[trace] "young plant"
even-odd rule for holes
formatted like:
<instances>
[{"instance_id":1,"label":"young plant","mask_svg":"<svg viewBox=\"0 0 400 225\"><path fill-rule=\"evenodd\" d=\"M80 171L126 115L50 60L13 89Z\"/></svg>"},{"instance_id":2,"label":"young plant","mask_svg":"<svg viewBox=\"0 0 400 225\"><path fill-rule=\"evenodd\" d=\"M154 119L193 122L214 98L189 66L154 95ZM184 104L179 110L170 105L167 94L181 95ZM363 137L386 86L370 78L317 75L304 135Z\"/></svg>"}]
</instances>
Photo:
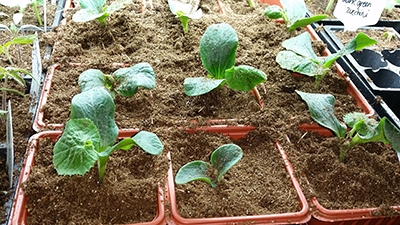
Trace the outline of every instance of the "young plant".
<instances>
[{"instance_id":1,"label":"young plant","mask_svg":"<svg viewBox=\"0 0 400 225\"><path fill-rule=\"evenodd\" d=\"M244 91L251 91L256 85L265 81L266 77L265 73L253 67L245 65L235 66L236 52L238 45L238 40L236 31L229 25L225 23L211 25L207 28L200 42L200 54L203 65L210 75L206 77L186 78L184 82L184 87L185 93L189 96L198 96L209 92L212 90L220 87L226 83L232 89Z\"/></svg>"},{"instance_id":2,"label":"young plant","mask_svg":"<svg viewBox=\"0 0 400 225\"><path fill-rule=\"evenodd\" d=\"M367 46L377 43L377 41L368 37L367 35L360 33L338 52L330 55L323 59L319 58L313 51L311 44L311 37L309 33L305 32L297 36L284 41L281 45L287 49L278 53L276 60L281 67L302 74L315 77L315 88L317 89L320 83L332 65L338 58L351 53L357 50L360 50Z\"/></svg>"},{"instance_id":3,"label":"young plant","mask_svg":"<svg viewBox=\"0 0 400 225\"><path fill-rule=\"evenodd\" d=\"M0 45L0 53L4 53L8 59L11 65L13 66L14 64L9 53L9 48L14 44L29 44L34 42L34 41L37 37L37 35L28 35L26 36L19 36L14 38L9 42L8 42L4 45Z\"/></svg>"},{"instance_id":4,"label":"young plant","mask_svg":"<svg viewBox=\"0 0 400 225\"><path fill-rule=\"evenodd\" d=\"M8 86L8 79L10 78L14 80L19 84L24 87L26 87L26 85L25 81L21 75L20 74L20 73L25 74L30 76L37 82L35 78L29 73L31 72L21 69L17 68L7 67L6 68L0 67L0 79L4 79L3 88L0 88L2 92L2 104L1 108L4 112L6 108L6 92L13 92L18 94L24 97L25 98L24 94L14 89L9 89Z\"/></svg>"},{"instance_id":5,"label":"young plant","mask_svg":"<svg viewBox=\"0 0 400 225\"><path fill-rule=\"evenodd\" d=\"M213 187L217 187L217 182L213 180L213 175L218 175L217 181L221 180L223 175L235 164L241 159L243 154L241 148L234 144L227 144L221 146L215 150L212 154L210 159L211 165L203 161L193 161L188 163L181 167L176 175L175 180L176 184L183 184L191 181L198 180L202 180L208 183Z\"/></svg>"},{"instance_id":6,"label":"young plant","mask_svg":"<svg viewBox=\"0 0 400 225\"><path fill-rule=\"evenodd\" d=\"M303 0L280 0L281 3L284 9L283 9L276 5L272 5L266 8L263 14L270 19L278 19L283 18L284 21L287 27L289 32L297 28L306 26L310 24L326 18L329 16L327 15L317 15L309 18L305 18L306 12L306 6Z\"/></svg>"},{"instance_id":7,"label":"young plant","mask_svg":"<svg viewBox=\"0 0 400 225\"><path fill-rule=\"evenodd\" d=\"M394 38L397 36L393 33L391 32L386 32L383 34L384 38L385 36L388 42L389 40L389 42Z\"/></svg>"},{"instance_id":8,"label":"young plant","mask_svg":"<svg viewBox=\"0 0 400 225\"><path fill-rule=\"evenodd\" d=\"M73 15L72 20L75 22L87 22L95 19L99 21L102 25L106 25L106 18L117 10L124 7L127 4L131 2L131 0L117 0L112 2L111 5L107 6L105 5L106 1L104 0L80 0L79 3L82 9L78 11Z\"/></svg>"},{"instance_id":9,"label":"young plant","mask_svg":"<svg viewBox=\"0 0 400 225\"><path fill-rule=\"evenodd\" d=\"M197 10L198 6L198 0L195 5L184 3L174 0L168 0L169 7L172 13L178 17L181 21L184 31L184 33L188 33L188 20L191 19L200 19L202 15L202 10L200 9Z\"/></svg>"},{"instance_id":10,"label":"young plant","mask_svg":"<svg viewBox=\"0 0 400 225\"><path fill-rule=\"evenodd\" d=\"M139 145L143 150L153 155L157 155L162 152L163 146L159 139L155 134L145 131L141 131L131 138L127 138L115 144L118 136L119 130L114 121L115 104L113 98L115 92L125 96L130 96L137 92L139 86L149 87L150 86L154 87L153 82L155 82L153 70L147 63L142 63L130 68L125 68L117 70L113 75L109 76L103 75L99 70L88 70L82 73L79 78L79 85L81 89L81 93L75 96L72 100L70 119L66 124L64 131L61 137L55 145L53 151L54 155L53 160L54 167L59 175L83 175L93 167L95 162L97 161L99 172L99 180L102 181L104 176L107 162L110 155L117 149L128 150L135 144Z\"/></svg>"},{"instance_id":11,"label":"young plant","mask_svg":"<svg viewBox=\"0 0 400 225\"><path fill-rule=\"evenodd\" d=\"M37 19L40 26L42 25L42 23L37 9L37 5L44 5L44 0L22 0L16 1L4 0L0 0L0 4L3 5L10 7L14 7L19 6L20 8L20 15L19 15L21 18L21 20L25 9L28 5L32 5L34 8Z\"/></svg>"},{"instance_id":12,"label":"young plant","mask_svg":"<svg viewBox=\"0 0 400 225\"><path fill-rule=\"evenodd\" d=\"M341 142L341 151L339 159L343 163L345 155L349 149L358 144L372 142L382 142L386 144L390 144L395 151L400 152L400 130L395 127L385 116L378 123L376 120L369 118L363 113L350 113L345 115L343 119L346 124L339 122L333 112L335 100L334 96L327 94L315 94L302 92L295 90L307 104L309 108L311 116L317 123L333 131L339 139L345 138L345 141ZM352 128L347 134L347 125Z\"/></svg>"}]
</instances>

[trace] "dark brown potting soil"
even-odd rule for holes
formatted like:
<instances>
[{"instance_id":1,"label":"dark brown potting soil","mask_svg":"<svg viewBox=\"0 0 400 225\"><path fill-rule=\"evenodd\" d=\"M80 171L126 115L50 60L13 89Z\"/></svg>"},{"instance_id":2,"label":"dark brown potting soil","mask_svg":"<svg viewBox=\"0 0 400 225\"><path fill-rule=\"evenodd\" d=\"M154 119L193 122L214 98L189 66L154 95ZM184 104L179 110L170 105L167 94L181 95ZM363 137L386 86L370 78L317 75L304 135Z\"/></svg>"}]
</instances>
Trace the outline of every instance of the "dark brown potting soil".
<instances>
[{"instance_id":1,"label":"dark brown potting soil","mask_svg":"<svg viewBox=\"0 0 400 225\"><path fill-rule=\"evenodd\" d=\"M179 211L186 217L239 215L279 213L298 210L299 205L287 176L278 165L283 165L273 141L279 140L288 151L290 160L294 163L296 172L308 197L325 195L325 189L318 186L318 171L304 165L322 164L326 166L336 165L351 170L355 167L350 157L361 157L351 150L346 157L345 163L339 163L336 148L324 143L337 138L325 138L310 132L301 138L305 132L298 129L298 124L313 123L305 103L295 94L294 90L318 93L330 93L336 97L335 114L340 119L345 113L362 110L354 105L355 100L346 93L347 84L343 78L338 77L334 66L327 74L318 89L314 89L314 77L293 77L292 73L280 68L275 61L276 56L282 49L281 42L306 30L300 29L288 34L284 25L270 21L261 13L267 5L257 4L255 9L248 7L246 1L223 3L229 13L220 16L214 1L201 1L204 14L200 20L189 20L189 32L184 35L180 20L172 15L165 1L153 1L153 9L141 14L139 1L128 5L125 9L116 12L107 19L107 24L103 27L96 21L78 24L71 21L71 16L76 10L69 10L67 24L46 35L46 42L53 44L60 40L50 62L60 64L53 81L48 103L43 109L46 123L64 123L68 120L71 98L80 91L77 85L79 74L88 69L99 69L108 75L119 68L109 64L117 62L132 66L141 62L148 62L154 69L156 76L156 87L150 91L142 89L135 95L128 98L117 96L115 120L119 128L139 128L156 131L165 145L166 150L171 150L173 159L181 154L183 158L188 156L180 150L200 148L182 146L186 142L193 146L196 142L191 139L169 142L170 134L163 131L166 127L184 125L183 120L196 120L204 124L206 120L237 118L236 123L250 124L259 127L244 139L236 142L222 137L219 144L214 141L198 140L201 147L210 146L196 158L207 160L210 154L218 145L233 142L243 146L252 145L261 152L255 152L249 147L242 147L246 154L241 162L225 175L220 187L209 192L208 184L199 181L177 188L179 205L192 205ZM208 76L206 70L202 67L199 51L200 40L206 28L213 23L227 22L237 31L239 40L236 61L236 65L249 65L264 71L269 79L257 87L263 100L264 108L259 107L256 99L250 93L231 90L227 87L196 97L189 97L184 94L183 83L186 77ZM396 205L400 203L397 192L382 187L369 190L362 188L365 181L348 182L352 185L343 185L336 189L349 200L342 205L333 197L334 203L329 203L329 198L322 201L326 207L345 208L380 206L384 204ZM96 178L97 169L93 169L83 177L75 176L71 178L56 176L51 161L51 147L49 147L46 168L36 170L35 182L38 189L24 185L29 191L30 224L47 223L41 220L47 212L40 208L32 210L43 191L38 188L47 185L40 173L44 171L51 173L53 181L62 180L62 184L80 181L89 175L92 188L75 190L75 195L87 196L85 191L100 190ZM218 200L212 211L208 207L195 207L190 192L206 192L202 198L221 191L221 187L235 183L242 183L251 168L257 168L255 175L262 178L263 189L244 186L246 191L259 192L263 190L265 194L249 197L249 203L233 200L244 193L233 192L226 196L230 204ZM373 160L383 160L370 165L394 164L389 172L394 180L399 163L394 161L395 153L383 147L386 155ZM141 218L123 218L118 222L109 217L104 218L91 214L81 217L104 223L125 223L121 220L139 222ZM344 177L332 177L338 172L328 169L332 174L322 174L335 180L324 181L326 186L340 183ZM53 192L45 197L48 204L75 205L75 201L56 202ZM228 208L232 202L252 209L248 212ZM270 162L276 163L274 169L264 173L261 168ZM120 154L130 155L133 150L112 155L116 163L120 160ZM355 148L362 156L370 154L361 146ZM121 165L122 171L110 169L117 174L126 172L125 165ZM332 161L327 162L321 153L330 154ZM247 161L246 156L254 155L258 160ZM236 5L243 5L244 11L238 13ZM68 65L71 62L81 62L83 66ZM376 169L364 168L364 172L355 172L363 174ZM320 52L322 44L314 41L316 47ZM307 175L310 186L304 181L303 172ZM369 194L380 199L370 201ZM375 143L372 149L383 146ZM124 188L127 183L117 182ZM85 203L89 204L89 198L85 198ZM282 178L271 177L270 173ZM267 154L266 160L259 160ZM64 188L56 183L54 187ZM256 205L253 198L259 198ZM370 177L384 175L365 175ZM395 179L390 185L397 184ZM244 174L236 176L235 172ZM209 202L200 204L213 204Z\"/></svg>"}]
</instances>

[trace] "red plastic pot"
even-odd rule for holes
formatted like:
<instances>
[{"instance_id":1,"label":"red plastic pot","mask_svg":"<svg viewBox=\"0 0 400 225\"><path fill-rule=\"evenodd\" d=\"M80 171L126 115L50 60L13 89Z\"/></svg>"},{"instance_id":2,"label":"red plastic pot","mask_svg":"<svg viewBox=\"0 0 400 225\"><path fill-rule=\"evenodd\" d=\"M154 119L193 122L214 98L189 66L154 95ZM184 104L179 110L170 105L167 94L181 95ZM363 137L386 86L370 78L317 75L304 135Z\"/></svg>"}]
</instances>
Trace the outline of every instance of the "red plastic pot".
<instances>
[{"instance_id":1,"label":"red plastic pot","mask_svg":"<svg viewBox=\"0 0 400 225\"><path fill-rule=\"evenodd\" d=\"M50 138L55 142L62 133L61 131L48 131L44 132L38 133L31 137L28 143L27 156L24 161L17 187L16 192L14 205L12 209L10 219L8 225L22 225L27 224L27 217L29 216L27 211L26 206L28 202L28 197L24 195L24 192L21 186L21 184L27 180L31 172L31 170L34 165L34 156L36 151L38 151L38 146L40 139L46 138ZM142 225L158 225L165 224L165 210L163 192L161 186L158 190L158 195L157 214L155 218L150 222L140 223ZM120 130L118 138L121 139L130 137L140 131L138 130Z\"/></svg>"},{"instance_id":2,"label":"red plastic pot","mask_svg":"<svg viewBox=\"0 0 400 225\"><path fill-rule=\"evenodd\" d=\"M170 164L170 168L168 172L168 198L170 202L171 211L171 215L167 222L169 224L198 224L196 225L205 224L211 224L215 225L222 224L286 224L299 224L306 223L310 220L311 216L309 212L309 206L298 181L294 174L294 170L283 149L277 141L276 145L283 160L284 160L285 166L293 185L297 193L301 210L297 212L291 212L279 214L260 215L250 216L221 217L213 218L184 218L179 214L177 206L173 173L172 168L172 164ZM225 127L221 129L218 127L202 127L201 130L206 131L222 133L232 138L237 139L246 135L243 131L243 127L236 127L233 126L229 127ZM195 130L191 130L191 132L195 132Z\"/></svg>"}]
</instances>

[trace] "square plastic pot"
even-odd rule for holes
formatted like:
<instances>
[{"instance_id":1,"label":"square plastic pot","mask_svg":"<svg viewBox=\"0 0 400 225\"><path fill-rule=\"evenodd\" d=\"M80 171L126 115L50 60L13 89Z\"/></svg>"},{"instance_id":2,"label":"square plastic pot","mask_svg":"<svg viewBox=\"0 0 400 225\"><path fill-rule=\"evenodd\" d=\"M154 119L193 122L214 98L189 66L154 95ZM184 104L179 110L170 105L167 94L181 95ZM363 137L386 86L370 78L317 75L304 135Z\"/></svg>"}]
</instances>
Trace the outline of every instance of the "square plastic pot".
<instances>
[{"instance_id":1,"label":"square plastic pot","mask_svg":"<svg viewBox=\"0 0 400 225\"><path fill-rule=\"evenodd\" d=\"M355 52L349 55L345 56L338 60L350 77L357 85L359 89L366 98L374 107L380 117L386 117L400 129L400 122L399 118L400 114L400 109L398 106L400 103L400 65L398 62L399 50L389 51L387 50L377 51L369 49L365 49L361 52ZM329 49L333 52L339 51L343 46L335 34L336 31L343 30L343 26L324 26L324 32L319 33L327 44ZM363 27L360 29L376 29L381 30L385 28L381 27ZM388 29L392 31L400 40L400 35L393 29Z\"/></svg>"},{"instance_id":2,"label":"square plastic pot","mask_svg":"<svg viewBox=\"0 0 400 225\"><path fill-rule=\"evenodd\" d=\"M298 181L294 174L293 168L288 158L280 144L276 142L277 149L277 153L279 152L285 165L285 168L288 173L292 183L293 187L296 191L298 197L301 210L297 212L290 212L279 214L244 216L225 217L207 218L185 218L180 215L177 206L175 187L174 178L172 168L172 163L170 164L170 168L168 172L168 198L170 202L171 214L167 222L169 224L198 224L196 225L205 224L221 225L232 224L306 224L310 219L309 206ZM214 127L203 127L198 130L221 133L234 139L238 139L245 136L248 131L243 130L244 127L226 126L224 128ZM186 130L190 132L196 132L196 130L188 129ZM171 161L175 160L172 157Z\"/></svg>"},{"instance_id":3,"label":"square plastic pot","mask_svg":"<svg viewBox=\"0 0 400 225\"><path fill-rule=\"evenodd\" d=\"M51 138L55 142L62 133L61 131L48 131L35 134L30 138L27 149L26 157L21 171L21 175L19 179L17 188L16 192L16 196L14 200L14 205L12 209L10 219L8 225L22 225L27 224L27 218L29 215L26 208L28 201L28 197L24 195L24 192L21 186L21 184L27 180L29 176L34 165L34 156L37 151L39 151L38 147L39 145L40 139L47 138ZM158 196L157 207L157 213L155 218L151 222L139 223L142 225L158 225L165 224L165 209L164 202L163 191L161 187L159 187L158 192ZM130 137L140 131L138 130L120 130L118 138L121 139Z\"/></svg>"}]
</instances>

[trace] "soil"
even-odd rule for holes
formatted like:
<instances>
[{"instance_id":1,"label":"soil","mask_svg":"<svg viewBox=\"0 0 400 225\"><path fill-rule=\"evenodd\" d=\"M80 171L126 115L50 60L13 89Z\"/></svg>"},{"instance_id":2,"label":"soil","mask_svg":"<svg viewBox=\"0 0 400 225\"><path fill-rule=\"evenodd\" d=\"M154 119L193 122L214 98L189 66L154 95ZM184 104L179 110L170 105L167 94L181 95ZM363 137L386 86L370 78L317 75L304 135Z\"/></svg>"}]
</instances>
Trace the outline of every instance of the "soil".
<instances>
[{"instance_id":1,"label":"soil","mask_svg":"<svg viewBox=\"0 0 400 225\"><path fill-rule=\"evenodd\" d=\"M313 15L319 15L324 14L328 15L328 19L336 19L336 18L333 14L335 8L337 3L337 0L335 0L330 9L327 13L325 10L330 0L306 0L305 3L308 9L312 14ZM400 20L400 8L395 7L389 14L388 10L384 9L381 15L380 20Z\"/></svg>"},{"instance_id":2,"label":"soil","mask_svg":"<svg viewBox=\"0 0 400 225\"><path fill-rule=\"evenodd\" d=\"M106 74L114 72L117 68L110 63L125 63L131 66L141 62L148 62L154 69L156 76L156 86L152 91L140 90L135 96L128 98L116 97L116 110L115 119L119 128L139 128L154 131L162 138L166 151L171 150L173 159L185 156L183 142L193 145L200 143L198 147L188 148L194 151L209 145L197 158L207 160L211 151L218 146L213 136L210 141L197 140L195 135L190 139L177 140L166 138L173 134L182 135L177 131L165 133L165 128L172 126L192 125L181 121L197 120L204 125L208 119L238 119L233 122L257 126L257 130L238 142L217 136L222 140L221 144L234 142L243 147L246 156L224 178L220 186L212 191L204 182L194 182L181 187L177 190L180 212L187 217L207 216L246 215L262 213L279 213L299 210L294 191L287 176L277 164L282 164L273 141L280 141L289 154L289 159L295 164L295 170L308 197L317 196L325 206L335 208L377 207L383 204L396 205L400 202L396 189L390 190L385 186L369 190L363 188L370 180L346 181L349 185L342 184L345 174L337 172L336 167L352 173L357 167L356 175L377 170L377 165L383 165L389 181L389 186L399 187L397 175L400 166L395 153L385 146L378 144L357 146L347 154L345 163L338 163L337 138L324 138L310 131L302 138L306 132L299 130L297 125L304 123L313 123L305 103L295 94L294 90L318 93L330 93L336 97L335 114L339 119L348 112L361 111L355 104L355 100L346 93L347 83L343 78L338 77L334 66L321 83L318 90L314 89L314 79L310 77L294 77L291 72L281 69L275 60L283 41L306 30L300 29L288 34L284 25L270 21L262 13L266 5L257 3L254 9L247 6L247 1L224 3L230 13L219 15L215 2L202 1L200 6L204 14L200 20L189 20L189 33L184 34L180 21L172 15L165 1L153 1L153 9L141 14L139 2L127 5L123 10L115 12L103 27L96 21L78 24L71 21L71 16L77 9L69 10L67 24L45 35L46 43L53 44L59 41L50 61L60 65L54 77L48 103L43 109L47 123L64 123L68 120L71 98L79 92L77 81L79 74L88 69L99 69ZM264 108L259 106L256 99L250 93L231 90L225 87L201 96L189 97L184 94L183 83L186 77L208 76L202 65L198 50L201 36L210 24L227 22L237 31L239 39L236 61L236 65L249 65L264 71L269 79L257 87L263 100ZM47 203L54 204L56 200L49 201L54 192L67 186L56 183L48 190L40 190L48 186L42 178L47 177L40 174L45 171L50 173L53 181L68 185L91 176L91 188L75 189L70 199L75 200L77 195L86 196L88 193L77 194L81 190L99 190L95 168L84 176L57 177L51 164L51 144L48 156L37 156L46 160L45 168L36 168L37 175L30 179L35 182L35 188L24 187L30 191L28 207L32 209L43 193L50 192L45 198ZM245 186L245 190L257 192L264 191L255 205L253 196L248 203L230 200L234 196L241 196L245 193L229 193L229 203L221 204L222 200L213 202L215 206L199 207L191 199L196 196L188 193L206 192L203 198L210 198L232 183L249 183L247 174L253 174L253 167L256 176L260 176L264 187L260 189ZM50 208L38 207L30 212L30 224L45 223L40 218L60 218L60 216L47 216ZM92 214L80 218L88 218L97 223L123 223L122 220L144 221L138 218L120 218L121 222L114 221L111 216L100 220L97 212L97 217ZM324 195L331 196L325 186L336 186L335 192L350 202L339 205L338 198L323 199ZM306 167L315 165L327 166L323 175L333 180L322 179L315 169ZM379 155L381 150L384 157L373 157L380 162L366 163L366 155ZM313 46L321 54L324 47L322 43L315 41ZM173 165L175 173L180 165L190 160L186 158ZM120 154L131 154L132 150L112 155L118 164ZM234 201L237 207L249 207L249 212L230 207ZM271 169L260 169L270 163L278 163ZM72 200L59 205L75 207ZM250 150L246 142L257 147L258 151ZM71 61L85 64L82 66L70 65ZM359 165L351 163L361 155ZM245 8L243 12L238 12L237 4ZM117 173L123 167L107 170ZM252 154L258 160L245 159ZM307 175L310 185L304 180L303 173ZM320 180L325 181L323 186L317 186ZM330 156L329 164L323 154ZM359 172L358 167L364 167L364 172ZM188 205L188 209L183 209L182 205ZM125 183L117 182L125 188ZM268 171L267 177L262 171ZM236 172L245 174L236 176ZM56 224L53 220L47 224ZM349 174L352 179L356 176ZM365 175L370 177L379 175ZM183 146L178 148L173 145Z\"/></svg>"}]
</instances>

